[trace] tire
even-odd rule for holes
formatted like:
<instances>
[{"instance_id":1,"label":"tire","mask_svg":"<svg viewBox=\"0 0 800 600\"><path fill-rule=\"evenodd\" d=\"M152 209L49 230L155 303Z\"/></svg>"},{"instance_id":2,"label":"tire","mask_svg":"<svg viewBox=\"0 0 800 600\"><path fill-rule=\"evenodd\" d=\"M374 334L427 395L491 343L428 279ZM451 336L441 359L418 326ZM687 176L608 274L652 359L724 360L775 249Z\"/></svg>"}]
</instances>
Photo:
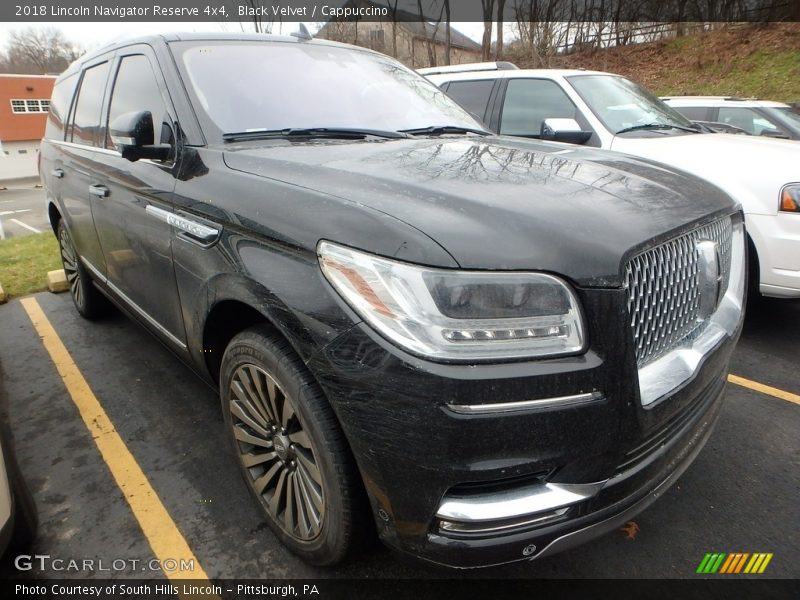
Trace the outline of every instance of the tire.
<instances>
[{"instance_id":1,"label":"tire","mask_svg":"<svg viewBox=\"0 0 800 600\"><path fill-rule=\"evenodd\" d=\"M220 394L226 428L243 477L262 510L270 527L283 544L308 563L323 567L338 564L350 555L369 526L363 523L365 515L362 485L342 431L332 410L318 385L286 341L264 326L256 326L235 336L224 353L220 377Z\"/></svg>"},{"instance_id":2,"label":"tire","mask_svg":"<svg viewBox=\"0 0 800 600\"><path fill-rule=\"evenodd\" d=\"M86 319L93 320L106 315L110 306L109 301L94 286L88 272L81 262L70 234L63 220L59 220L57 228L57 235L63 267L69 283L72 300L79 314Z\"/></svg>"},{"instance_id":3,"label":"tire","mask_svg":"<svg viewBox=\"0 0 800 600\"><path fill-rule=\"evenodd\" d=\"M12 536L8 547L13 550L23 550L30 546L35 538L38 525L38 515L33 498L15 460L11 460L7 466L9 483L13 500L14 512L13 516L14 520Z\"/></svg>"}]
</instances>

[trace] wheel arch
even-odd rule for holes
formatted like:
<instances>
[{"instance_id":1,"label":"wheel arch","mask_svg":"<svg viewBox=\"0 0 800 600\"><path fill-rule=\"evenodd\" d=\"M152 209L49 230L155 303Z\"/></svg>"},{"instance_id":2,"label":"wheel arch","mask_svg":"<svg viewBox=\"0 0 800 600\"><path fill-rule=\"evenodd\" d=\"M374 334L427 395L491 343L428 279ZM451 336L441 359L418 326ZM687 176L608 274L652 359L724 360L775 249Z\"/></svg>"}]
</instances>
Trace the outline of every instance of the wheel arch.
<instances>
[{"instance_id":1,"label":"wheel arch","mask_svg":"<svg viewBox=\"0 0 800 600\"><path fill-rule=\"evenodd\" d=\"M63 219L61 212L53 200L49 200L47 208L49 221L54 234L57 234L58 223Z\"/></svg>"}]
</instances>

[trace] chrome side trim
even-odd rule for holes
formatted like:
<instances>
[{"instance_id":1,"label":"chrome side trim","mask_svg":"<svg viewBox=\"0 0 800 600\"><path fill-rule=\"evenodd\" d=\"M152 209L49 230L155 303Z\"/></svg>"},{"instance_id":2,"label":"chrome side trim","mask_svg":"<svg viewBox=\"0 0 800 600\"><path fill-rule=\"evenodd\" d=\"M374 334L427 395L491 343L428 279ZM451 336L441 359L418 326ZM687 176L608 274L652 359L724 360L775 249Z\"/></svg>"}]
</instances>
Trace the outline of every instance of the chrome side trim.
<instances>
[{"instance_id":1,"label":"chrome side trim","mask_svg":"<svg viewBox=\"0 0 800 600\"><path fill-rule=\"evenodd\" d=\"M149 204L146 208L146 213L186 233L204 243L209 243L215 240L218 235L220 230L200 223L193 220Z\"/></svg>"},{"instance_id":2,"label":"chrome side trim","mask_svg":"<svg viewBox=\"0 0 800 600\"><path fill-rule=\"evenodd\" d=\"M446 494L436 513L436 517L441 519L465 522L495 521L522 517L546 511L551 511L583 501L597 494L608 480L594 483L582 484L560 484L556 483L536 484L507 490L472 496L454 496Z\"/></svg>"},{"instance_id":3,"label":"chrome side trim","mask_svg":"<svg viewBox=\"0 0 800 600\"><path fill-rule=\"evenodd\" d=\"M699 334L684 345L677 348L639 369L638 374L641 404L646 407L692 378L698 370L706 356L726 337L734 334L742 318L745 280L745 240L742 222L733 225L730 276L728 287L716 311L708 320Z\"/></svg>"},{"instance_id":4,"label":"chrome side trim","mask_svg":"<svg viewBox=\"0 0 800 600\"><path fill-rule=\"evenodd\" d=\"M155 319L133 301L116 286L112 283L104 276L87 260L81 256L81 261L93 274L98 279L107 286L116 295L120 297L126 304L130 308L138 315L172 342L183 350L187 350L187 345L168 330Z\"/></svg>"},{"instance_id":5,"label":"chrome side trim","mask_svg":"<svg viewBox=\"0 0 800 600\"><path fill-rule=\"evenodd\" d=\"M98 269L85 258L81 256L81 261L86 268L91 271L94 277L98 279L103 283L107 283L107 277L101 273Z\"/></svg>"},{"instance_id":6,"label":"chrome side trim","mask_svg":"<svg viewBox=\"0 0 800 600\"><path fill-rule=\"evenodd\" d=\"M467 415L498 414L538 410L547 408L572 406L589 403L603 399L603 393L596 391L594 392L577 394L575 395L511 402L484 404L446 404L446 408L454 413Z\"/></svg>"},{"instance_id":7,"label":"chrome side trim","mask_svg":"<svg viewBox=\"0 0 800 600\"><path fill-rule=\"evenodd\" d=\"M69 142L62 140L51 140L46 141L53 144L63 146L68 148L72 148L104 154L120 156L122 155L115 150L86 145L73 142Z\"/></svg>"}]
</instances>

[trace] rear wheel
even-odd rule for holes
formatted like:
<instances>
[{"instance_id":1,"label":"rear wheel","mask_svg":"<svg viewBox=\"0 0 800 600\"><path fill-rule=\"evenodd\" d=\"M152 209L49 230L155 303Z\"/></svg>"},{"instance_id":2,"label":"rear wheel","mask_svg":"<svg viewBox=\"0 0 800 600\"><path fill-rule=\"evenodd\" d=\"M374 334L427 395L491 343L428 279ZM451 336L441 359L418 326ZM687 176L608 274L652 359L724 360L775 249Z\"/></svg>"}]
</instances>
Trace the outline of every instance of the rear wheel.
<instances>
[{"instance_id":1,"label":"rear wheel","mask_svg":"<svg viewBox=\"0 0 800 600\"><path fill-rule=\"evenodd\" d=\"M58 224L57 233L62 263L69 285L69 289L74 305L81 316L88 319L95 319L106 313L109 307L108 300L95 288L87 271L81 262L69 232L62 219Z\"/></svg>"},{"instance_id":2,"label":"rear wheel","mask_svg":"<svg viewBox=\"0 0 800 600\"><path fill-rule=\"evenodd\" d=\"M317 565L331 565L341 562L355 546L355 537L365 528L355 526L363 514L357 507L361 489L351 455L337 420L320 389L287 342L263 327L254 327L234 337L225 351L221 371L220 392L226 426L244 479L266 517L270 527L287 547L308 562Z\"/></svg>"}]
</instances>

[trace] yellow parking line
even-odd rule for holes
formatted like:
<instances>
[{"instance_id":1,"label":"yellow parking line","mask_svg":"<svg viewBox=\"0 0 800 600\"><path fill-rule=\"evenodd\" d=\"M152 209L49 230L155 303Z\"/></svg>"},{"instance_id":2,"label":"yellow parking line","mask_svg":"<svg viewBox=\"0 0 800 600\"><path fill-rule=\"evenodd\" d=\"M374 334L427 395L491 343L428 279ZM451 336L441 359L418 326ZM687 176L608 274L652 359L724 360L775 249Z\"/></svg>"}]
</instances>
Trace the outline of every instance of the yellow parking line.
<instances>
[{"instance_id":1,"label":"yellow parking line","mask_svg":"<svg viewBox=\"0 0 800 600\"><path fill-rule=\"evenodd\" d=\"M170 579L208 579L207 575L147 478L105 412L35 298L29 297L19 300L41 339L95 443L101 455L134 514L155 556L162 564L169 559L177 562L177 569L163 572ZM193 565L193 570L179 570L182 565Z\"/></svg>"},{"instance_id":2,"label":"yellow parking line","mask_svg":"<svg viewBox=\"0 0 800 600\"><path fill-rule=\"evenodd\" d=\"M732 383L752 390L784 400L800 405L800 395L796 394L763 384L732 374L728 376L728 381Z\"/></svg>"}]
</instances>

